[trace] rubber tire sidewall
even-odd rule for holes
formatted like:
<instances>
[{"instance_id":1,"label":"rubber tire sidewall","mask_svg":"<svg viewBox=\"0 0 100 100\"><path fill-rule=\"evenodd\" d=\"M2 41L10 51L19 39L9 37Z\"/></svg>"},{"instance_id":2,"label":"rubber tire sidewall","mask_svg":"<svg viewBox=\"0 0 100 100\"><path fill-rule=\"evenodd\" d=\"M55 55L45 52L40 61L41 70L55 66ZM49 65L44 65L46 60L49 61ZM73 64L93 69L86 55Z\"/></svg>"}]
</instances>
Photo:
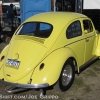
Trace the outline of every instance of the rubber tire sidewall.
<instances>
[{"instance_id":1,"label":"rubber tire sidewall","mask_svg":"<svg viewBox=\"0 0 100 100\"><path fill-rule=\"evenodd\" d=\"M59 87L61 91L65 91L69 89L73 83L75 76L75 68L73 63L72 60L70 60L70 59L66 61L62 69L61 74L59 80ZM72 77L68 85L67 86L63 86L62 81L62 74L64 69L66 65L70 65L72 69Z\"/></svg>"}]
</instances>

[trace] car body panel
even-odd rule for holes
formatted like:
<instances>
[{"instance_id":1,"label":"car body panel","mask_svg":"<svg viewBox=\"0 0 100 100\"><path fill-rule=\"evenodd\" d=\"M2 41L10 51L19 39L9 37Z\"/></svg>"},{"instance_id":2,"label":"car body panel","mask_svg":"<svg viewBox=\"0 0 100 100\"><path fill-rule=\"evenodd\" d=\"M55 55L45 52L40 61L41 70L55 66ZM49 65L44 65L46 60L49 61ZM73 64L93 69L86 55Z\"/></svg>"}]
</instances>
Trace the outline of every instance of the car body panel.
<instances>
[{"instance_id":1,"label":"car body panel","mask_svg":"<svg viewBox=\"0 0 100 100\"><path fill-rule=\"evenodd\" d=\"M3 68L5 61L5 60L8 50L9 45L7 45L2 51L2 53L0 55L0 79L2 79L4 77ZM1 59L4 55L4 59L1 60Z\"/></svg>"},{"instance_id":2,"label":"car body panel","mask_svg":"<svg viewBox=\"0 0 100 100\"><path fill-rule=\"evenodd\" d=\"M89 33L91 34L85 34L85 45L86 49L85 56L85 62L89 61L94 55L92 49L93 51L94 46L95 36L93 32Z\"/></svg>"},{"instance_id":3,"label":"car body panel","mask_svg":"<svg viewBox=\"0 0 100 100\"><path fill-rule=\"evenodd\" d=\"M18 68L13 66L8 67L10 66L6 64L5 63L4 70L4 74L6 79L10 81L14 81L18 80L23 77L33 69L37 66L38 62L39 62L41 61L46 54L47 50L45 46L44 48L44 46L39 44L35 42L33 42L29 40L28 39L23 41L23 39L21 40L22 39L18 40L20 39L15 39L14 41L13 39L9 46L9 52L7 56L6 60L8 59L12 59L20 61L20 64ZM9 73L10 77L8 75ZM23 72L21 71L24 70ZM30 58L32 59L29 59ZM37 60L38 58L38 61Z\"/></svg>"},{"instance_id":4,"label":"car body panel","mask_svg":"<svg viewBox=\"0 0 100 100\"><path fill-rule=\"evenodd\" d=\"M55 44L52 49L55 50L56 48L63 47L69 48L73 51L76 56L75 60L76 58L77 60L78 67L79 66L81 66L84 62L85 59L84 56L79 56L82 54L84 55L85 53L84 49L85 51L85 43L84 38L84 34L82 34L82 36L70 39L66 39L66 33L65 35L66 29L72 22L78 20L82 20L80 19L82 18L73 20L66 25L62 32L59 36ZM62 40L63 37L63 42ZM57 46L59 47L54 47ZM82 44L82 48L81 46ZM76 48L77 47L79 48Z\"/></svg>"},{"instance_id":5,"label":"car body panel","mask_svg":"<svg viewBox=\"0 0 100 100\"><path fill-rule=\"evenodd\" d=\"M48 83L50 85L54 84L59 78L62 68L64 64L68 58L73 57L77 59L76 56L73 51L69 48L63 47L65 48L63 48L56 50L46 57L41 63L44 63L44 67L43 70L39 70L39 68L41 64L37 67L36 68L34 71L33 75L32 76L32 84L41 83L41 82L44 83ZM36 78L34 81L35 76ZM68 52L70 53L67 53Z\"/></svg>"},{"instance_id":6,"label":"car body panel","mask_svg":"<svg viewBox=\"0 0 100 100\"><path fill-rule=\"evenodd\" d=\"M94 44L96 39L96 36L94 27L92 22L90 23L92 23L93 31L88 33L89 32L85 33L85 30L83 30L85 37L85 51L86 49L85 54L85 62L89 61L89 60L95 56L95 53L93 51L94 48L95 50L97 49L93 47L97 44ZM91 21L92 20L87 19L83 19L83 20L87 20Z\"/></svg>"},{"instance_id":7,"label":"car body panel","mask_svg":"<svg viewBox=\"0 0 100 100\"><path fill-rule=\"evenodd\" d=\"M5 55L4 61L3 59L0 63L1 70L0 68L1 75L0 73L0 79L2 79L8 82L23 84L46 84L46 83L50 86L54 84L59 80L60 74L65 63L68 59L70 59L75 60L72 62L75 62L74 66L77 67L78 72L80 72L80 67L95 57L97 57L96 58L100 56L100 46L98 45L100 42L100 36L96 31L91 20L86 16L81 14L68 12L64 13L65 12L48 12L50 13L45 13L34 15L36 16L31 17L21 24L15 32L7 48L3 50L0 56ZM53 28L52 32L49 37L45 38L38 37L25 35L19 35L19 31L21 27L22 26L26 23L30 23L31 22L40 22L52 24ZM93 27L92 32L88 33L84 30L84 25L82 21L87 20L91 22ZM20 61L20 66L19 64L18 68L14 67L10 67L6 65L7 59L12 59ZM70 25L80 28L80 33L74 34L75 29L76 31L79 29L76 29L72 28L73 33L73 37L68 36L68 31L70 34L70 29L69 31ZM75 22L79 22L73 25L72 24Z\"/></svg>"},{"instance_id":8,"label":"car body panel","mask_svg":"<svg viewBox=\"0 0 100 100\"><path fill-rule=\"evenodd\" d=\"M4 56L5 59L8 51L9 45L5 46L7 47L3 47L5 48L3 49L1 55L0 53L0 65L1 65L0 67L1 69L4 63L6 61L2 59L1 58Z\"/></svg>"},{"instance_id":9,"label":"car body panel","mask_svg":"<svg viewBox=\"0 0 100 100\"><path fill-rule=\"evenodd\" d=\"M99 35L100 33L99 34L97 34L96 39L97 40L95 44L97 44L97 46L96 46L96 50L94 50L95 53L96 54L96 56L100 56L100 45L99 45L100 44L100 35ZM98 33L98 32L97 32Z\"/></svg>"}]
</instances>

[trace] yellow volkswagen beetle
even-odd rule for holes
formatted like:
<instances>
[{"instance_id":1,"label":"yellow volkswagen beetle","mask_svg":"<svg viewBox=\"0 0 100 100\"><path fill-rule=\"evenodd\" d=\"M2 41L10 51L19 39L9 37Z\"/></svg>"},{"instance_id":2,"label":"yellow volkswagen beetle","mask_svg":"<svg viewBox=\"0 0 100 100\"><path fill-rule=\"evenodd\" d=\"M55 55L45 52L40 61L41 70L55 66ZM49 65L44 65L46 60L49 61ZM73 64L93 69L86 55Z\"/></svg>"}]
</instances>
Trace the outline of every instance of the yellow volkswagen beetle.
<instances>
[{"instance_id":1,"label":"yellow volkswagen beetle","mask_svg":"<svg viewBox=\"0 0 100 100\"><path fill-rule=\"evenodd\" d=\"M44 94L44 90L48 87L54 86L54 88L56 84L60 90L65 91L69 89L72 84L74 80L76 70L79 74L82 67L100 56L100 44L100 36L95 29L91 20L86 16L81 14L69 12L46 12L48 13L43 13L35 15L29 18L23 23L21 24L15 32L10 42L3 50L0 55L0 83L4 84L7 86L6 91L9 93L14 93L22 91L28 89L39 89L41 90L40 95Z\"/></svg>"}]
</instances>

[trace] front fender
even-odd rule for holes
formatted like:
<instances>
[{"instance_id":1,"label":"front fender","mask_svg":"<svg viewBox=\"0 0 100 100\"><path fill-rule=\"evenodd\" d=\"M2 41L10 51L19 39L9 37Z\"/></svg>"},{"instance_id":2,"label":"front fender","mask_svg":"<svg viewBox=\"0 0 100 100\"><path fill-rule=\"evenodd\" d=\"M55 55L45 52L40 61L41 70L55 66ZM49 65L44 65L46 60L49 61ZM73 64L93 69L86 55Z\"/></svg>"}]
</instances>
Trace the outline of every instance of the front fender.
<instances>
[{"instance_id":1,"label":"front fender","mask_svg":"<svg viewBox=\"0 0 100 100\"><path fill-rule=\"evenodd\" d=\"M36 68L33 73L32 78L32 84L36 84L47 83L50 85L53 85L56 81L57 83L57 81L59 78L62 68L64 64L68 58L72 57L76 58L76 57L73 51L69 48L60 48L62 49L58 49L54 51L45 58ZM40 69L41 64L44 64L44 67L41 71Z\"/></svg>"}]
</instances>

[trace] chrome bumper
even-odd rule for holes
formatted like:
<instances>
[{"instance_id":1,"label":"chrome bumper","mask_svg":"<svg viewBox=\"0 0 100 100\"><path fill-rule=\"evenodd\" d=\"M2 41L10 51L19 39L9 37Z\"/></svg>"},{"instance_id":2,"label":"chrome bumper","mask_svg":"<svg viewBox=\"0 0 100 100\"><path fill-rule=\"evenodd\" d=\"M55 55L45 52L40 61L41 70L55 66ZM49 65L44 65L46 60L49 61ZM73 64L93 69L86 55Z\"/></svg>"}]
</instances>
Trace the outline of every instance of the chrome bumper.
<instances>
[{"instance_id":1,"label":"chrome bumper","mask_svg":"<svg viewBox=\"0 0 100 100\"><path fill-rule=\"evenodd\" d=\"M7 82L3 80L0 80L0 83L6 85L5 91L10 94L15 93L16 93L28 90L29 89L41 89L45 88L49 86L50 85L46 83L42 84L23 84L15 83Z\"/></svg>"},{"instance_id":2,"label":"chrome bumper","mask_svg":"<svg viewBox=\"0 0 100 100\"><path fill-rule=\"evenodd\" d=\"M0 83L5 85L8 86L16 88L21 88L30 89L34 89L45 88L49 86L49 84L48 83L40 84L24 84L14 83L3 81L5 80L0 80Z\"/></svg>"}]
</instances>

